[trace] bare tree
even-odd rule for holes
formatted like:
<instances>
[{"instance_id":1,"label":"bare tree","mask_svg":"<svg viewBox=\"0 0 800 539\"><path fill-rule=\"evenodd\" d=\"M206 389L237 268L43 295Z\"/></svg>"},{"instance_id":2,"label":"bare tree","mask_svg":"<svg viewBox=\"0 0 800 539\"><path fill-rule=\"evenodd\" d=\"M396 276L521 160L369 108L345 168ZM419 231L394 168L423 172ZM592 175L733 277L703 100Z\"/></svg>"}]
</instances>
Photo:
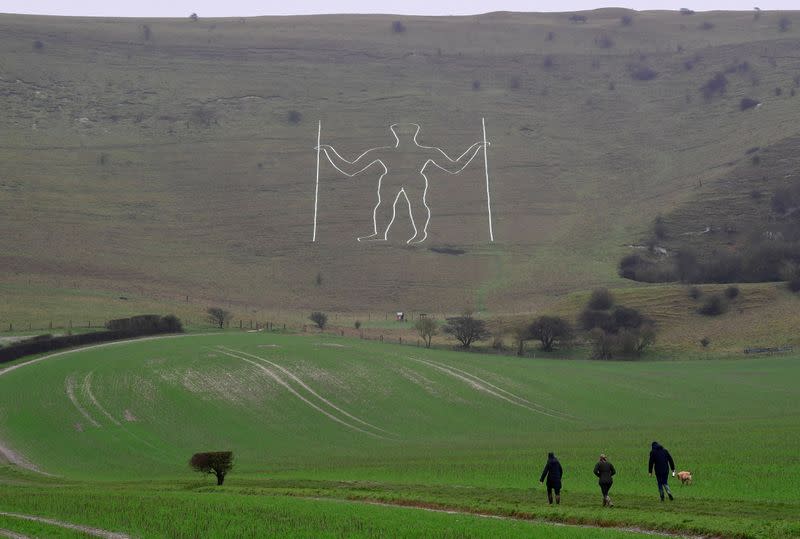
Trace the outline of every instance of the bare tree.
<instances>
[{"instance_id":1,"label":"bare tree","mask_svg":"<svg viewBox=\"0 0 800 539\"><path fill-rule=\"evenodd\" d=\"M509 332L514 339L514 341L517 345L517 356L523 356L524 354L525 342L531 339L530 328L530 324L526 321L519 321L511 325Z\"/></svg>"},{"instance_id":2,"label":"bare tree","mask_svg":"<svg viewBox=\"0 0 800 539\"><path fill-rule=\"evenodd\" d=\"M430 348L432 337L438 334L438 324L433 318L419 318L415 324L415 328L420 336L425 341L426 348Z\"/></svg>"},{"instance_id":3,"label":"bare tree","mask_svg":"<svg viewBox=\"0 0 800 539\"><path fill-rule=\"evenodd\" d=\"M472 343L477 341L486 340L491 334L487 328L485 321L474 318L471 312L467 312L461 316L448 318L446 324L441 328L444 333L453 335L461 344L464 349L469 348Z\"/></svg>"},{"instance_id":4,"label":"bare tree","mask_svg":"<svg viewBox=\"0 0 800 539\"><path fill-rule=\"evenodd\" d=\"M572 337L572 328L568 321L560 317L550 316L545 315L537 318L531 325L529 331L532 338L538 339L541 343L542 350L547 351L552 351L556 342L564 342L568 340Z\"/></svg>"},{"instance_id":5,"label":"bare tree","mask_svg":"<svg viewBox=\"0 0 800 539\"><path fill-rule=\"evenodd\" d=\"M197 453L192 456L189 462L190 467L197 472L216 475L217 480L217 485L222 485L227 474L233 467L233 453L229 451L224 452L209 452Z\"/></svg>"},{"instance_id":6,"label":"bare tree","mask_svg":"<svg viewBox=\"0 0 800 539\"><path fill-rule=\"evenodd\" d=\"M324 329L328 321L328 317L325 313L316 311L312 312L309 318L320 330Z\"/></svg>"},{"instance_id":7,"label":"bare tree","mask_svg":"<svg viewBox=\"0 0 800 539\"><path fill-rule=\"evenodd\" d=\"M219 307L211 307L206 310L208 317L209 321L221 328L230 320L232 316L230 312Z\"/></svg>"}]
</instances>

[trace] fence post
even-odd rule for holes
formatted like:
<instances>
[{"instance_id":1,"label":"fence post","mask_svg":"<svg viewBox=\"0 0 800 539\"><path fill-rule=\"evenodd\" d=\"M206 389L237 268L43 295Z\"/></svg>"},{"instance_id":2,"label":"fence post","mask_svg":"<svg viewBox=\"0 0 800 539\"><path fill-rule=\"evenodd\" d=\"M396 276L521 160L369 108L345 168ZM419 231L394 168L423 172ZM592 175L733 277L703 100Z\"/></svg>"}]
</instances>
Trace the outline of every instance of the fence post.
<instances>
[{"instance_id":1,"label":"fence post","mask_svg":"<svg viewBox=\"0 0 800 539\"><path fill-rule=\"evenodd\" d=\"M382 334L380 336L380 342L383 342L384 340L384 338Z\"/></svg>"}]
</instances>

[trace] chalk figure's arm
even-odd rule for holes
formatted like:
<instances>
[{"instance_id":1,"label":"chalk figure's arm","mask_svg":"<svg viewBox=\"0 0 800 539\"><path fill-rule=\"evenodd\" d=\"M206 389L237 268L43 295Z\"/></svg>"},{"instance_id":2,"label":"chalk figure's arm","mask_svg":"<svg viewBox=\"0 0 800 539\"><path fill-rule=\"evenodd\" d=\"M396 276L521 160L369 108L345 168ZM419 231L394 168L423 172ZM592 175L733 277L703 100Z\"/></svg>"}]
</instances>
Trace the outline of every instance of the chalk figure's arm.
<instances>
[{"instance_id":1,"label":"chalk figure's arm","mask_svg":"<svg viewBox=\"0 0 800 539\"><path fill-rule=\"evenodd\" d=\"M448 158L449 161L445 161L441 163L429 158L423 167L423 170L429 163L450 174L457 174L467 167L476 156L480 150L490 143L479 142L474 144L460 156L454 160ZM439 151L444 154L440 149Z\"/></svg>"},{"instance_id":2,"label":"chalk figure's arm","mask_svg":"<svg viewBox=\"0 0 800 539\"><path fill-rule=\"evenodd\" d=\"M329 162L338 170L342 173L350 177L354 176L362 172L377 162L382 163L377 155L377 151L383 148L373 148L364 152L353 160L349 160L343 157L330 145L322 145L318 148L323 150Z\"/></svg>"},{"instance_id":3,"label":"chalk figure's arm","mask_svg":"<svg viewBox=\"0 0 800 539\"><path fill-rule=\"evenodd\" d=\"M433 152L444 157L446 159L451 163L458 163L468 156L472 155L472 152L478 147L482 146L485 143L481 141L482 142L477 142L470 146L466 151L456 158L451 158L445 151L438 147L424 146L419 146L429 150L433 150Z\"/></svg>"}]
</instances>

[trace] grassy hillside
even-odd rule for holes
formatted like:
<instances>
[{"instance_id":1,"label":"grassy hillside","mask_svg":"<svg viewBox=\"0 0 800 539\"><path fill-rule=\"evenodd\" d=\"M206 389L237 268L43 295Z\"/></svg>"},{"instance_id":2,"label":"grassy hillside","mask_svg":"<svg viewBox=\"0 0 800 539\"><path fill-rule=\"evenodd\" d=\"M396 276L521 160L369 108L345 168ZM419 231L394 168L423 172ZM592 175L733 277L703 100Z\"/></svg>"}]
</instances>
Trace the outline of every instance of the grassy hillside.
<instances>
[{"instance_id":1,"label":"grassy hillside","mask_svg":"<svg viewBox=\"0 0 800 539\"><path fill-rule=\"evenodd\" d=\"M789 537L797 533L796 463L791 456L798 439L795 377L796 357L716 362L660 362L638 363L534 360L433 351L324 336L296 337L251 333L192 336L112 345L66 354L0 374L0 443L57 478L4 470L0 479L25 487L0 495L0 510L69 518L107 528L158 536L162 519L141 516L158 500L175 509L176 525L191 527L192 503L203 507L209 495L225 504L246 503L230 521L260 527L253 515L291 502L273 498L283 496L382 501L571 522L618 524L713 533L741 537ZM672 505L660 506L653 479L646 475L647 454L653 438L666 444L679 466L696 474L692 487L673 485L678 499ZM190 454L203 450L235 450L237 465L220 494L210 494L209 484L193 476L186 463ZM555 451L565 468L564 506L548 509L536 480L547 451ZM606 452L619 471L613 493L617 506L612 513L602 512L592 467L599 453ZM96 504L117 506L134 516L123 522L118 511L88 510ZM300 502L286 514L326 512L323 506L303 508Z\"/></svg>"},{"instance_id":2,"label":"grassy hillside","mask_svg":"<svg viewBox=\"0 0 800 539\"><path fill-rule=\"evenodd\" d=\"M779 32L779 15L717 12L685 16L672 12L630 12L609 9L586 13L586 24L571 23L568 14L490 14L472 17L402 17L405 32L392 31L393 16L343 16L235 19L138 20L0 16L0 94L5 112L0 119L0 279L11 280L22 274L53 288L62 279L88 290L146 289L149 294L249 303L264 309L412 309L444 311L471 305L496 311L532 310L570 291L599 284L629 286L616 275L616 262L656 215L676 208L722 180L749 148L770 146L797 134L798 98L790 95L800 68L797 52L800 14L784 13L795 25ZM393 141L387 127L392 122L420 122L422 142L458 154L481 137L482 117L486 120L496 243L489 245L482 164L476 161L459 176L431 173L429 199L432 210L430 241L420 246L404 246L411 229L401 208L387 246L355 242L369 228L377 176L371 171L349 180L324 163L321 170L318 241L311 244L317 122L322 121L322 139L348 156ZM705 100L699 89L716 74L747 61L749 71L730 74L727 93ZM759 110L738 111L742 96L763 101ZM637 80L630 74L643 66L657 72L653 80ZM465 251L463 255L444 254L428 248L445 246ZM624 13L633 16L630 26L620 22Z\"/></svg>"}]
</instances>

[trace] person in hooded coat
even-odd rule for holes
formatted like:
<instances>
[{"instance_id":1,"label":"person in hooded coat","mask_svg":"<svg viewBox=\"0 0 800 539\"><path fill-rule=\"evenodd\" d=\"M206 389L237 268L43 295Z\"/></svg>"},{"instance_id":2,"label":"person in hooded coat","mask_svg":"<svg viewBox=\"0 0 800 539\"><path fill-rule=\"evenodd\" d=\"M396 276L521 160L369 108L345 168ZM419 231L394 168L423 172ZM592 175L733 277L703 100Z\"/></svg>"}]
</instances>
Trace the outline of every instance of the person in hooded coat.
<instances>
[{"instance_id":1,"label":"person in hooded coat","mask_svg":"<svg viewBox=\"0 0 800 539\"><path fill-rule=\"evenodd\" d=\"M601 454L597 463L594 468L594 475L598 476L598 481L603 497L603 506L614 507L609 494L610 489L613 483L612 477L617 473L613 465L607 458L605 454Z\"/></svg>"},{"instance_id":2,"label":"person in hooded coat","mask_svg":"<svg viewBox=\"0 0 800 539\"><path fill-rule=\"evenodd\" d=\"M555 491L555 500L556 504L560 504L560 499L561 481L563 470L559 461L552 451L548 455L548 459L540 478L540 484L546 481L547 493L549 504L553 504L553 491Z\"/></svg>"},{"instance_id":3,"label":"person in hooded coat","mask_svg":"<svg viewBox=\"0 0 800 539\"><path fill-rule=\"evenodd\" d=\"M665 490L671 502L674 499L668 484L670 468L674 477L675 471L675 465L672 457L668 451L657 442L653 441L651 445L651 449L648 468L648 472L652 477L654 470L656 476L659 494L663 503Z\"/></svg>"}]
</instances>

